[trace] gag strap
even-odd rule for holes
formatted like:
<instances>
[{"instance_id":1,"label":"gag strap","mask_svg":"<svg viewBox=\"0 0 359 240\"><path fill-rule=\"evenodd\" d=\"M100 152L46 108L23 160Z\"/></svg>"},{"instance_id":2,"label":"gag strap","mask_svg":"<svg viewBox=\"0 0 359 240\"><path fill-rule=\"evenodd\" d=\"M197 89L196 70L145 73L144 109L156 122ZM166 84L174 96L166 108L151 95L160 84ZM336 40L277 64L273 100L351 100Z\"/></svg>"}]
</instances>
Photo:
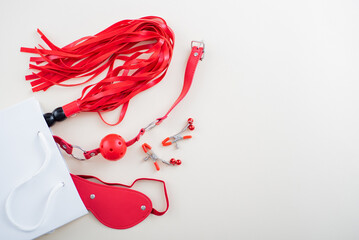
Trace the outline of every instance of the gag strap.
<instances>
[{"instance_id":1,"label":"gag strap","mask_svg":"<svg viewBox=\"0 0 359 240\"><path fill-rule=\"evenodd\" d=\"M181 92L179 96L168 111L163 117L157 119L155 124L158 125L165 119L167 118L167 117L170 113L187 94L191 86L196 68L198 64L199 60L203 61L204 55L204 50L205 46L203 42L193 41L191 43L192 50L187 62L187 64L184 79L184 84Z\"/></svg>"},{"instance_id":2,"label":"gag strap","mask_svg":"<svg viewBox=\"0 0 359 240\"><path fill-rule=\"evenodd\" d=\"M106 182L94 176L88 175L75 175L77 176L86 179L95 179L106 185L115 186L119 186L128 188L132 188L135 183L139 181L145 181L143 180L150 181L154 181L159 182L163 184L164 193L166 201L166 209L163 211L159 211L153 208L152 209L151 213L155 215L160 216L166 213L169 207L169 201L165 183L163 180L148 178L139 178L134 181L131 185L127 185L119 183L112 183Z\"/></svg>"}]
</instances>

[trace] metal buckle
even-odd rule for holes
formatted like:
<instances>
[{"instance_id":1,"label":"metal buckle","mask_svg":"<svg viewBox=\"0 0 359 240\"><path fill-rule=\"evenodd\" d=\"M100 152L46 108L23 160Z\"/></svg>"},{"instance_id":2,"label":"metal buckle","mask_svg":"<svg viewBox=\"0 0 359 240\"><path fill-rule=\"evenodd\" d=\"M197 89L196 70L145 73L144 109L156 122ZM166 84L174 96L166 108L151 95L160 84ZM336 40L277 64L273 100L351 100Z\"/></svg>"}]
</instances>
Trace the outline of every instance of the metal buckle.
<instances>
[{"instance_id":1,"label":"metal buckle","mask_svg":"<svg viewBox=\"0 0 359 240\"><path fill-rule=\"evenodd\" d=\"M205 45L203 41L191 41L191 48L193 48L193 46L196 46L197 48L198 49L202 47L203 48L203 52L201 57L200 60L202 61L204 59L205 49Z\"/></svg>"},{"instance_id":2,"label":"metal buckle","mask_svg":"<svg viewBox=\"0 0 359 240\"><path fill-rule=\"evenodd\" d=\"M82 149L81 147L76 145L72 145L73 149L74 151L74 149L78 149L84 153L86 153L86 150ZM69 154L74 158L81 161L88 160L85 158L83 158L75 156L73 153Z\"/></svg>"}]
</instances>

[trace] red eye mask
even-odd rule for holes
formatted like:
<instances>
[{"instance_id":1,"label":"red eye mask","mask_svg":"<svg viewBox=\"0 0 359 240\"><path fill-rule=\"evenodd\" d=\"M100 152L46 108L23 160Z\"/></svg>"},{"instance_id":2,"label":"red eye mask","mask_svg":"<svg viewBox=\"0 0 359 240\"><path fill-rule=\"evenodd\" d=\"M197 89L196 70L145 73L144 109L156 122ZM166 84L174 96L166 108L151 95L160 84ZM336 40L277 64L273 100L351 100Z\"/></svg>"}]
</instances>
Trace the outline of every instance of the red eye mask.
<instances>
[{"instance_id":1,"label":"red eye mask","mask_svg":"<svg viewBox=\"0 0 359 240\"><path fill-rule=\"evenodd\" d=\"M151 213L155 215L163 215L168 210L169 204L165 183L165 182L157 179L141 178L134 181L130 186L116 183L107 183L93 176L79 175L81 176L70 174L82 200L88 210L92 212L97 219L106 226L117 229L125 229L136 225L142 221ZM130 189L136 182L142 180L148 180L157 181L163 183L167 206L163 213L153 209L151 200L144 194L138 191ZM104 184L97 183L87 180L87 178L93 178L98 180Z\"/></svg>"}]
</instances>

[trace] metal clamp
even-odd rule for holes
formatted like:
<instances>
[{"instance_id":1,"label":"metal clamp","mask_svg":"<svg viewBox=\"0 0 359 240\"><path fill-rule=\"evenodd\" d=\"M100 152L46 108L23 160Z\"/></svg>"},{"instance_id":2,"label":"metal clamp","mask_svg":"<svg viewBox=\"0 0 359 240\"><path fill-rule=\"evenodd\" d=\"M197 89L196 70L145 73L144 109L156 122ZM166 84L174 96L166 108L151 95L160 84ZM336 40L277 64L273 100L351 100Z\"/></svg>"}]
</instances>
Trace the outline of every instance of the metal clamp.
<instances>
[{"instance_id":1,"label":"metal clamp","mask_svg":"<svg viewBox=\"0 0 359 240\"><path fill-rule=\"evenodd\" d=\"M181 140L193 138L192 137L191 135L187 135L183 136L181 134L187 130L190 125L192 125L192 123L188 122L184 128L178 133L172 136L168 137L162 141L162 145L164 146L168 146L174 144L175 144L176 149L179 149L178 144L177 142Z\"/></svg>"},{"instance_id":2,"label":"metal clamp","mask_svg":"<svg viewBox=\"0 0 359 240\"><path fill-rule=\"evenodd\" d=\"M170 162L164 160L158 157L151 149L152 149L150 145L146 143L145 142L142 146L142 147L144 151L147 155L144 159L146 161L150 159L152 159L154 163L156 170L159 171L160 169L160 168L157 162L158 160L168 165L170 165Z\"/></svg>"}]
</instances>

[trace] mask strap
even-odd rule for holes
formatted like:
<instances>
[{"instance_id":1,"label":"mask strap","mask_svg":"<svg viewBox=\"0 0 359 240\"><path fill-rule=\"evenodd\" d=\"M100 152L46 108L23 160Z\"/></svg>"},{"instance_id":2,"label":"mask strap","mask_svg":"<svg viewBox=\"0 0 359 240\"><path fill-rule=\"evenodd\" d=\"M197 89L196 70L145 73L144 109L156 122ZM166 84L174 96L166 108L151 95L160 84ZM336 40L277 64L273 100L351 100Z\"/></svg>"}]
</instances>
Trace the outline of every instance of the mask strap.
<instances>
[{"instance_id":1,"label":"mask strap","mask_svg":"<svg viewBox=\"0 0 359 240\"><path fill-rule=\"evenodd\" d=\"M146 180L151 181L155 181L159 182L163 184L165 198L166 200L166 209L163 211L157 211L157 210L153 208L151 212L151 213L155 215L160 216L166 213L169 207L169 201L165 182L161 180L157 179L147 178L139 178L134 181L131 185L127 185L118 183L112 183L106 182L94 176L88 175L76 175L85 179L87 179L92 178L97 180L106 185L114 185L130 188L138 181Z\"/></svg>"},{"instance_id":2,"label":"mask strap","mask_svg":"<svg viewBox=\"0 0 359 240\"><path fill-rule=\"evenodd\" d=\"M39 132L38 133L39 138L40 136L40 141L44 150L45 150L45 159L40 168L34 173L30 176L27 177L23 179L18 183L15 186L11 191L6 199L5 205L5 209L6 215L12 224L18 228L19 230L26 231L32 231L36 229L42 224L45 219L47 211L49 207L49 204L57 191L63 187L64 187L64 182L60 182L55 185L51 190L48 196L43 213L38 223L32 226L28 226L17 223L12 214L11 210L11 206L10 204L13 198L13 196L16 190L26 183L30 181L36 176L42 172L46 167L47 166L50 159L50 155L51 153L50 148L43 133Z\"/></svg>"}]
</instances>

